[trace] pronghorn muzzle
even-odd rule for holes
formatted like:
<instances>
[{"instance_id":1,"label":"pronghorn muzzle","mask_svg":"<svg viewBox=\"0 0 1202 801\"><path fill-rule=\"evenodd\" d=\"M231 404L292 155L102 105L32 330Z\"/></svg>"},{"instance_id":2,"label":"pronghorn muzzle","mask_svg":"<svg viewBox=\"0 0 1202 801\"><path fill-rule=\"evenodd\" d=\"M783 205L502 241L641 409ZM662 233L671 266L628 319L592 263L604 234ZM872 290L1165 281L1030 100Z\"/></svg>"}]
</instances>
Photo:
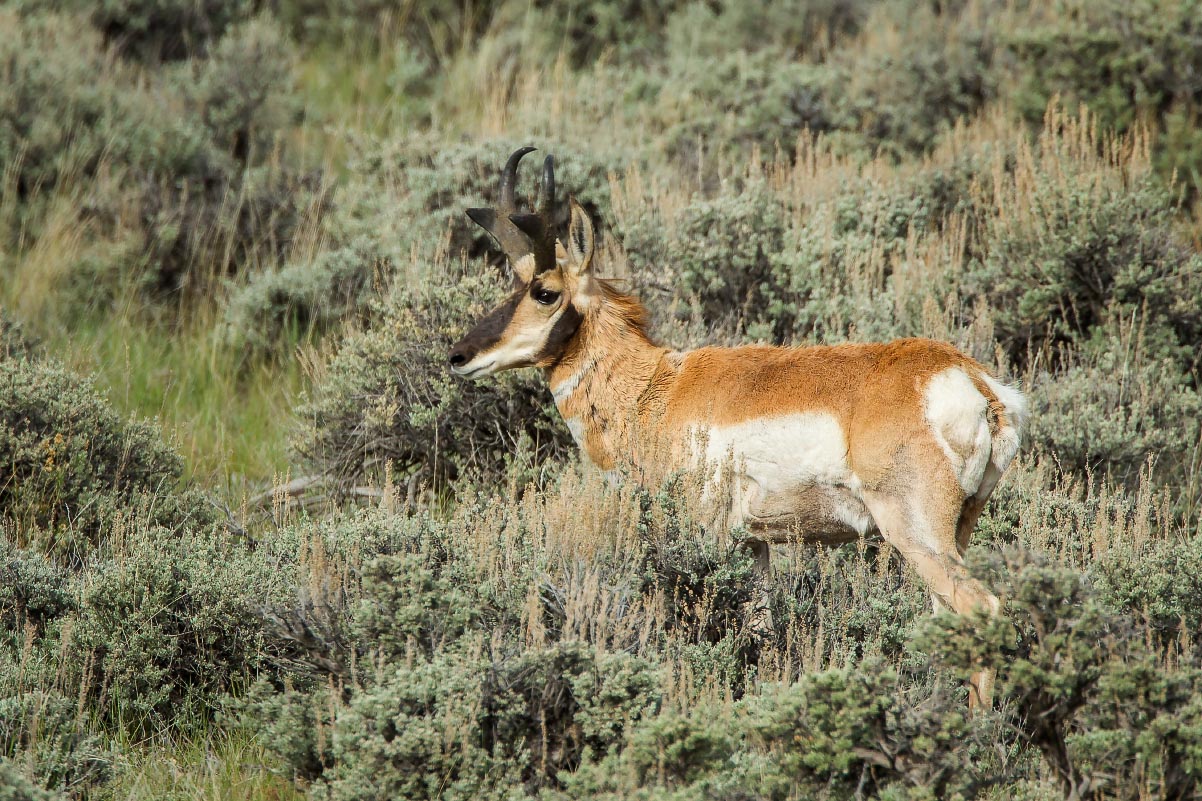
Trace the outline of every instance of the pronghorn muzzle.
<instances>
[{"instance_id":1,"label":"pronghorn muzzle","mask_svg":"<svg viewBox=\"0 0 1202 801\"><path fill-rule=\"evenodd\" d=\"M517 292L487 315L452 348L449 359L449 365L454 373L471 379L492 372L495 363L473 364L481 353L485 353L499 343L511 321L517 305L522 300L522 292Z\"/></svg>"}]
</instances>

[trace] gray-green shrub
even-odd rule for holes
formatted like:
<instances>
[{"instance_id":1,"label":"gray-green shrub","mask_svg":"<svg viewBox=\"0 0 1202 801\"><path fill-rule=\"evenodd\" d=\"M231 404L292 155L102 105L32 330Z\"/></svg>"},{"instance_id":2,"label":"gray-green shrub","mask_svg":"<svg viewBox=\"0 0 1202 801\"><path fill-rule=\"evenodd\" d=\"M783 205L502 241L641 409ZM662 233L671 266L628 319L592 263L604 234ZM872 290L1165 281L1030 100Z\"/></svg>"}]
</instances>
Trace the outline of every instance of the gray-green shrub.
<instances>
[{"instance_id":1,"label":"gray-green shrub","mask_svg":"<svg viewBox=\"0 0 1202 801\"><path fill-rule=\"evenodd\" d=\"M75 608L77 604L70 588L68 573L40 553L18 547L5 535L0 538L0 629L15 633L24 631L26 626L43 627L50 621Z\"/></svg>"},{"instance_id":2,"label":"gray-green shrub","mask_svg":"<svg viewBox=\"0 0 1202 801\"><path fill-rule=\"evenodd\" d=\"M1085 355L1039 380L1032 389L1032 423L1030 431L1034 449L1057 459L1064 467L1082 473L1090 471L1135 489L1145 471L1159 483L1169 479L1178 484L1193 466L1193 448L1202 436L1199 420L1202 404L1188 374L1171 358L1150 356L1136 343L1124 344L1115 331L1104 352Z\"/></svg>"},{"instance_id":3,"label":"gray-green shrub","mask_svg":"<svg viewBox=\"0 0 1202 801\"><path fill-rule=\"evenodd\" d=\"M322 252L309 261L291 263L277 271L260 273L232 294L224 313L225 337L232 346L252 355L282 355L284 348L290 344L322 334L370 307L368 302L379 278L382 284L392 276L393 268L385 258L369 250L367 242Z\"/></svg>"},{"instance_id":4,"label":"gray-green shrub","mask_svg":"<svg viewBox=\"0 0 1202 801\"><path fill-rule=\"evenodd\" d=\"M1188 119L1195 118L1202 106L1202 87L1196 77L1202 66L1202 11L1196 2L1167 2L1163 0L1103 0L1095 2L1077 0L1055 8L1032 6L1015 28L1000 35L1014 61L1017 74L1012 91L1013 105L1032 122L1040 122L1049 101L1058 95L1068 104L1085 103L1097 116L1102 128L1126 132L1143 120L1163 123L1175 133L1159 141L1156 158L1161 174L1167 178L1174 172L1196 194L1202 186L1202 141L1185 133Z\"/></svg>"},{"instance_id":5,"label":"gray-green shrub","mask_svg":"<svg viewBox=\"0 0 1202 801\"><path fill-rule=\"evenodd\" d=\"M93 571L82 591L79 614L69 642L70 663L80 670L90 667L80 678L101 715L134 731L150 731L171 723L183 726L210 719L225 695L247 686L264 665L263 657L275 647L258 611L279 599L282 591L279 568L257 559L237 543L227 544L205 532L181 537L149 526L132 532L123 546L124 554Z\"/></svg>"},{"instance_id":6,"label":"gray-green shrub","mask_svg":"<svg viewBox=\"0 0 1202 801\"><path fill-rule=\"evenodd\" d=\"M195 63L194 69L185 74L183 86L190 103L194 105L215 146L235 159L238 164L261 163L269 159L279 134L289 126L298 109L293 87L293 64L295 56L286 37L270 17L262 16L230 28L215 46L207 59Z\"/></svg>"},{"instance_id":7,"label":"gray-green shrub","mask_svg":"<svg viewBox=\"0 0 1202 801\"><path fill-rule=\"evenodd\" d=\"M0 801L57 801L62 797L47 790L30 781L14 762L6 757L0 756Z\"/></svg>"},{"instance_id":8,"label":"gray-green shrub","mask_svg":"<svg viewBox=\"0 0 1202 801\"><path fill-rule=\"evenodd\" d=\"M143 421L123 419L85 379L52 362L0 359L0 499L6 516L17 523L25 535L56 556L83 559L108 538L118 521L150 520L177 532L185 527L207 530L215 524L213 512L199 491L180 489L184 463L178 453L166 445L156 427Z\"/></svg>"},{"instance_id":9,"label":"gray-green shrub","mask_svg":"<svg viewBox=\"0 0 1202 801\"><path fill-rule=\"evenodd\" d=\"M966 287L987 297L995 311L993 320L999 340L1017 360L1030 343L1085 342L1097 327L1116 316L1129 319L1138 313L1150 343L1163 346L1165 355L1179 359L1187 369L1197 363L1194 345L1202 333L1202 261L1173 231L1173 203L1168 193L1145 176L1128 185L1106 176L1042 174L1027 196L1031 212L1018 218L998 215L984 218L981 246L985 255L966 277ZM1162 330L1170 335L1161 342L1154 341Z\"/></svg>"}]
</instances>

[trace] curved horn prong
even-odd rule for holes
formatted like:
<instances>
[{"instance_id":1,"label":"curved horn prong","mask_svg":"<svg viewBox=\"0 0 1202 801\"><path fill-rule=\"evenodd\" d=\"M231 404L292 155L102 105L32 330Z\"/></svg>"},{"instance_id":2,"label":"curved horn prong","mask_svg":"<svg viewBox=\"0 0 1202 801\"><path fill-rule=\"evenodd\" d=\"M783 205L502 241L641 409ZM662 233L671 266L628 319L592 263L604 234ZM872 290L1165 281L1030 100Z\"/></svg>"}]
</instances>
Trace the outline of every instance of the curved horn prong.
<instances>
[{"instance_id":1,"label":"curved horn prong","mask_svg":"<svg viewBox=\"0 0 1202 801\"><path fill-rule=\"evenodd\" d=\"M499 200L503 211L508 213L516 210L515 199L515 188L517 177L517 171L520 160L527 154L537 149L531 146L525 146L513 152L507 161L503 170L500 185Z\"/></svg>"}]
</instances>

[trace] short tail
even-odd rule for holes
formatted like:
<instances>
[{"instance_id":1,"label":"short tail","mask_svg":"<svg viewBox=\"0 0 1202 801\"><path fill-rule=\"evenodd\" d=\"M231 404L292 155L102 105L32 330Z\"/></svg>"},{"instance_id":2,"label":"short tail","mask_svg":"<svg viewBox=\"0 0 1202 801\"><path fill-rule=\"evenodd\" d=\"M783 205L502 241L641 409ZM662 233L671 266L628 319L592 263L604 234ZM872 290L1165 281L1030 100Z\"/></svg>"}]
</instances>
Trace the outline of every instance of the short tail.
<instances>
[{"instance_id":1,"label":"short tail","mask_svg":"<svg viewBox=\"0 0 1202 801\"><path fill-rule=\"evenodd\" d=\"M989 400L990 422L992 441L990 461L999 472L1004 472L1017 454L1027 428L1028 416L1028 400L1018 387L1002 383L985 373L982 378L994 397Z\"/></svg>"}]
</instances>

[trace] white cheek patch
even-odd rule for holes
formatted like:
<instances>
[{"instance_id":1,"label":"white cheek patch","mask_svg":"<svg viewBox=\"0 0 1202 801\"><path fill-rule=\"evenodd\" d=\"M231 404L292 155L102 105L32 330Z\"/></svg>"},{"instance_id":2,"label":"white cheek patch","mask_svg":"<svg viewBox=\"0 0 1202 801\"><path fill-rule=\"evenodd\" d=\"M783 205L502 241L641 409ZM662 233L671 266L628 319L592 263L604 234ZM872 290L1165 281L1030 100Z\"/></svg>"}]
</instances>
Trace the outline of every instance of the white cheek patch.
<instances>
[{"instance_id":1,"label":"white cheek patch","mask_svg":"<svg viewBox=\"0 0 1202 801\"><path fill-rule=\"evenodd\" d=\"M478 355L473 361L493 361L492 371L501 370L513 367L528 366L536 361L543 349L556 323L568 306L565 305L544 323L535 327L523 327L486 352Z\"/></svg>"},{"instance_id":2,"label":"white cheek patch","mask_svg":"<svg viewBox=\"0 0 1202 801\"><path fill-rule=\"evenodd\" d=\"M991 435L987 411L988 401L976 388L966 372L957 366L943 370L931 377L926 385L924 413L935 440L948 458L949 464L961 487L971 496L979 489L991 456Z\"/></svg>"}]
</instances>

